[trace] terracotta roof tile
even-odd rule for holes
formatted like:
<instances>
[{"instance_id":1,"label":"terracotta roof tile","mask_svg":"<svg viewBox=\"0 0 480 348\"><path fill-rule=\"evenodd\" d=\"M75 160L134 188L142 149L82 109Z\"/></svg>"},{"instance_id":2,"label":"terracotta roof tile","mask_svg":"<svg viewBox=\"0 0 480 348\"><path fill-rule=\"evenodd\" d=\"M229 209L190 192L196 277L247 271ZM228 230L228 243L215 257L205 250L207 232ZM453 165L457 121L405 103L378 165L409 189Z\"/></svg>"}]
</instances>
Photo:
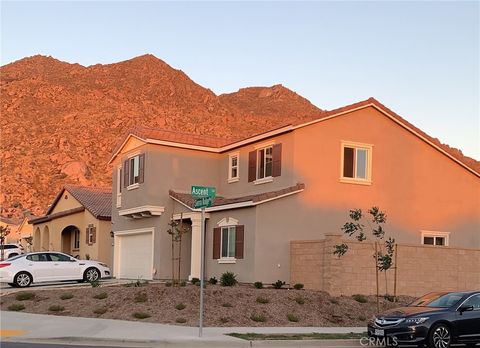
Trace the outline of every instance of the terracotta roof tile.
<instances>
[{"instance_id":1,"label":"terracotta roof tile","mask_svg":"<svg viewBox=\"0 0 480 348\"><path fill-rule=\"evenodd\" d=\"M217 207L232 204L247 202L257 203L268 199L272 199L289 193L293 193L304 189L306 186L302 183L283 189L257 194L235 197L227 198L220 196L216 197L212 206ZM169 195L173 198L178 200L189 207L193 209L193 207L195 200L189 193L180 193L173 190L169 190Z\"/></svg>"}]
</instances>

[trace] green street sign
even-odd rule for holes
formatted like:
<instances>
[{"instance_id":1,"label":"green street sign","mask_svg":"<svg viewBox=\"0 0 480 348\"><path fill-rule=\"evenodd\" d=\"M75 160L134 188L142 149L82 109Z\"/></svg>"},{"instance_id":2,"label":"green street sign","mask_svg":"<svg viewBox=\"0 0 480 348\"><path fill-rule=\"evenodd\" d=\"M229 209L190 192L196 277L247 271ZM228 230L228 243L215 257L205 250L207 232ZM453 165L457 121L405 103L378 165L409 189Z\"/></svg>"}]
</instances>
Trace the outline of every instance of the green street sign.
<instances>
[{"instance_id":1,"label":"green street sign","mask_svg":"<svg viewBox=\"0 0 480 348\"><path fill-rule=\"evenodd\" d=\"M212 187L194 186L192 186L191 189L191 195L194 197L207 197L214 198L216 195L216 188Z\"/></svg>"},{"instance_id":2,"label":"green street sign","mask_svg":"<svg viewBox=\"0 0 480 348\"><path fill-rule=\"evenodd\" d=\"M213 197L200 197L202 198L197 198L194 203L194 207L195 209L207 207L211 207L213 203Z\"/></svg>"}]
</instances>

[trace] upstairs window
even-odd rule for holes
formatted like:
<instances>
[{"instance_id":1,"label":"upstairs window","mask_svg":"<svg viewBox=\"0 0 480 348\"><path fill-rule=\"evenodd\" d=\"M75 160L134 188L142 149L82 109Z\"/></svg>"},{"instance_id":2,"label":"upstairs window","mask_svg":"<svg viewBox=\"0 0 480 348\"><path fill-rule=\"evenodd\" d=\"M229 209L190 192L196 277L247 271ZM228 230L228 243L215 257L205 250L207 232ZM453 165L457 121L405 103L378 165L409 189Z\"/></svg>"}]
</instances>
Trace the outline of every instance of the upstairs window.
<instances>
[{"instance_id":1,"label":"upstairs window","mask_svg":"<svg viewBox=\"0 0 480 348\"><path fill-rule=\"evenodd\" d=\"M144 182L144 177L145 155L141 154L131 157L124 161L123 169L124 177L124 187L131 188L139 187L137 186Z\"/></svg>"},{"instance_id":2,"label":"upstairs window","mask_svg":"<svg viewBox=\"0 0 480 348\"><path fill-rule=\"evenodd\" d=\"M347 182L358 182L371 183L371 169L372 145L342 142L342 167L341 180Z\"/></svg>"},{"instance_id":3,"label":"upstairs window","mask_svg":"<svg viewBox=\"0 0 480 348\"><path fill-rule=\"evenodd\" d=\"M230 183L235 182L239 180L239 153L234 153L229 155L229 165L228 182Z\"/></svg>"},{"instance_id":4,"label":"upstairs window","mask_svg":"<svg viewBox=\"0 0 480 348\"><path fill-rule=\"evenodd\" d=\"M448 232L423 231L422 232L422 238L421 242L423 245L442 246L448 246L449 244L449 237L450 233Z\"/></svg>"},{"instance_id":5,"label":"upstairs window","mask_svg":"<svg viewBox=\"0 0 480 348\"><path fill-rule=\"evenodd\" d=\"M255 182L253 184L269 182L273 180L273 177L277 177L281 175L281 170L282 166L281 162L282 158L282 144L275 144L273 145L263 146L256 149L256 150L249 153L248 178L248 182Z\"/></svg>"}]
</instances>

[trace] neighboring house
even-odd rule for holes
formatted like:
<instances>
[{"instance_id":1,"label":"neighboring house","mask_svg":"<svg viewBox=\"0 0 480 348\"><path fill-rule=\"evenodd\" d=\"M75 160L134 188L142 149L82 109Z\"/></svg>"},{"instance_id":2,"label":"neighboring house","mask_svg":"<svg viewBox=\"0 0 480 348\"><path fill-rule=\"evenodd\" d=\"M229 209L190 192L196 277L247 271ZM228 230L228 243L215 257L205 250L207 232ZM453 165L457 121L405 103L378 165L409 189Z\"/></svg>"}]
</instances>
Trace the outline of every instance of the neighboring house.
<instances>
[{"instance_id":1,"label":"neighboring house","mask_svg":"<svg viewBox=\"0 0 480 348\"><path fill-rule=\"evenodd\" d=\"M5 239L5 243L16 243L17 241L15 236L15 232L18 228L21 222L21 220L14 218L0 217L0 226L4 227L8 229L9 229L9 233L6 237Z\"/></svg>"},{"instance_id":2,"label":"neighboring house","mask_svg":"<svg viewBox=\"0 0 480 348\"><path fill-rule=\"evenodd\" d=\"M217 187L217 198L213 206L206 209L206 277L219 276L226 271L233 271L241 282L290 280L290 242L297 240L319 240L330 234L341 234L340 228L348 219L348 209L359 208L365 210L375 205L388 213L387 234L394 236L399 243L431 246L437 248L451 247L480 249L480 163L465 157L422 132L372 98L365 101L324 113L321 118L304 124L283 126L245 139L227 139L138 128L127 135L110 160L114 167L113 182L112 222L114 235L114 275L120 278L168 279L171 275L171 247L168 222L181 217L191 226L191 232L184 237L182 277L200 277L201 212L194 208L190 192L192 184Z\"/></svg>"},{"instance_id":3,"label":"neighboring house","mask_svg":"<svg viewBox=\"0 0 480 348\"><path fill-rule=\"evenodd\" d=\"M33 229L32 225L28 223L28 222L36 217L29 214L24 217L19 225L15 230L11 232L8 238L12 243L16 243L22 245L25 251L28 252L33 251L33 245L29 243L33 242Z\"/></svg>"},{"instance_id":4,"label":"neighboring house","mask_svg":"<svg viewBox=\"0 0 480 348\"><path fill-rule=\"evenodd\" d=\"M113 240L111 230L111 189L107 188L89 187L67 185L60 191L44 216L38 217L29 221L33 226L33 251L43 251L48 250L60 251L76 257L85 258L89 257L106 263L112 266L112 244Z\"/></svg>"}]
</instances>

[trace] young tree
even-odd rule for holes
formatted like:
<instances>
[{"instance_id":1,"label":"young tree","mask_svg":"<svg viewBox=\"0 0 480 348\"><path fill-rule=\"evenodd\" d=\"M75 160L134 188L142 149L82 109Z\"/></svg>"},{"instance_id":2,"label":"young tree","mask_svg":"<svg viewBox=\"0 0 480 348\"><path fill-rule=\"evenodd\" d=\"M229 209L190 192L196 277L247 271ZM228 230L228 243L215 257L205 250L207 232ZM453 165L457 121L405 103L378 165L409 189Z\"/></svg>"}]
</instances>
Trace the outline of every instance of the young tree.
<instances>
[{"instance_id":1,"label":"young tree","mask_svg":"<svg viewBox=\"0 0 480 348\"><path fill-rule=\"evenodd\" d=\"M366 221L373 237L375 238L375 250L373 256L376 262L377 310L379 310L378 305L378 272L385 272L385 286L386 296L388 296L387 279L387 271L393 266L393 257L395 250L395 239L390 237L386 240L385 237L386 231L384 227L387 220L387 215L375 206L368 210L371 219L369 220L364 214L361 209L356 209L350 210L349 216L351 221L345 223L341 229L346 234L350 237L354 237L361 242L367 240L367 236L365 232L365 225L361 222ZM348 245L344 243L334 246L334 254L341 257L348 252ZM381 246L378 249L377 245Z\"/></svg>"},{"instance_id":2,"label":"young tree","mask_svg":"<svg viewBox=\"0 0 480 348\"><path fill-rule=\"evenodd\" d=\"M180 283L181 271L181 262L182 244L182 240L183 234L188 233L190 230L189 226L183 222L183 216L181 213L180 221L176 220L172 218L170 224L169 222L170 229L167 230L167 232L171 237L171 242L172 264L172 283L175 287L175 285ZM175 261L177 261L178 269L178 282L175 278ZM178 257L175 257L175 244L178 244Z\"/></svg>"},{"instance_id":3,"label":"young tree","mask_svg":"<svg viewBox=\"0 0 480 348\"><path fill-rule=\"evenodd\" d=\"M10 228L7 226L0 226L0 243L1 255L1 259L3 262L5 253L4 248L5 241L7 234L8 236L10 232Z\"/></svg>"}]
</instances>

